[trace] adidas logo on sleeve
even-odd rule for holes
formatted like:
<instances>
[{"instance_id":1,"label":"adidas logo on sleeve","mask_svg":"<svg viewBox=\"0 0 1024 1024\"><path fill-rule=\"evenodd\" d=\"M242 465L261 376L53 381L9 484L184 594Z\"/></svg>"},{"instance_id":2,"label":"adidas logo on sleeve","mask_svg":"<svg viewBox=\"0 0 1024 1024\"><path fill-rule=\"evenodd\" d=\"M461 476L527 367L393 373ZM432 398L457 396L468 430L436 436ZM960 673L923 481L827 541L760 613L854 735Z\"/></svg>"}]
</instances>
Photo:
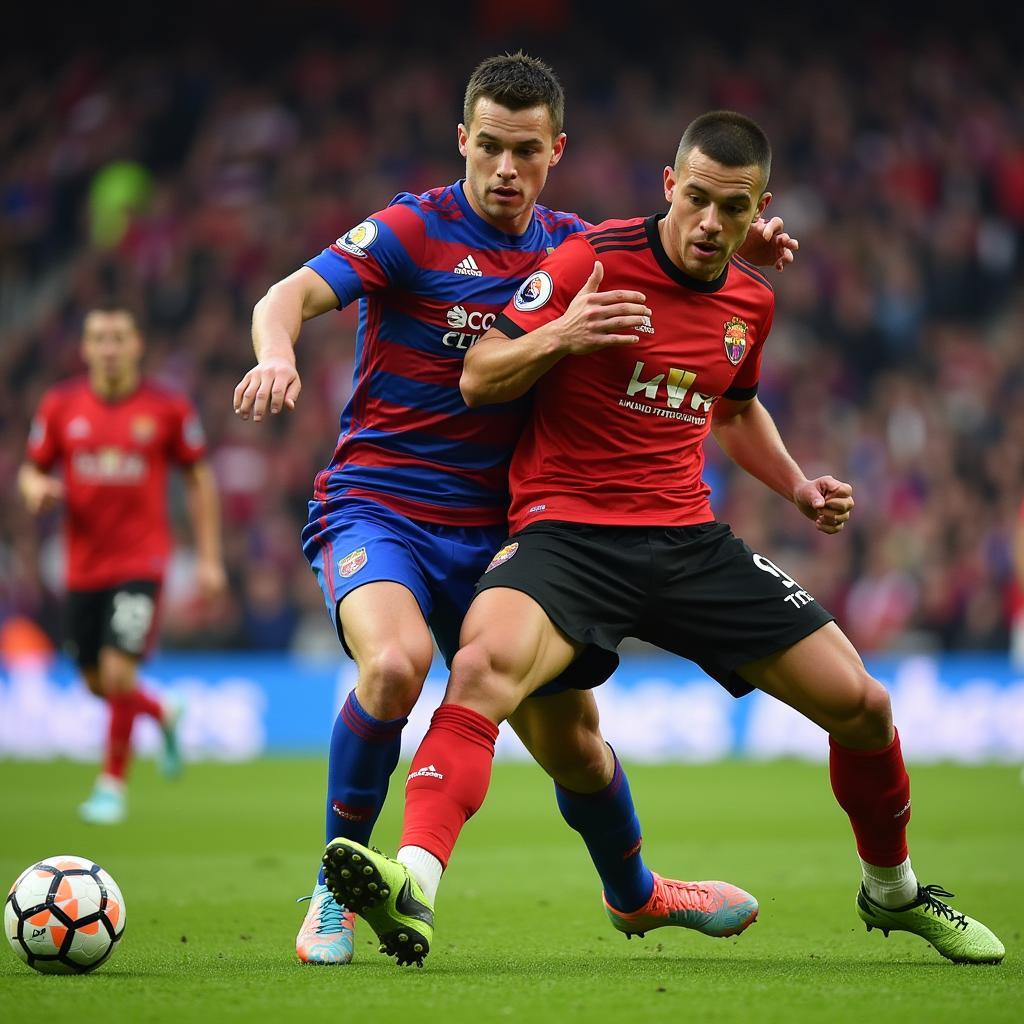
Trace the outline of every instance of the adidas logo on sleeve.
<instances>
[{"instance_id":1,"label":"adidas logo on sleeve","mask_svg":"<svg viewBox=\"0 0 1024 1024\"><path fill-rule=\"evenodd\" d=\"M482 277L482 273L472 253L468 255L456 265L453 271L456 274L465 276Z\"/></svg>"}]
</instances>

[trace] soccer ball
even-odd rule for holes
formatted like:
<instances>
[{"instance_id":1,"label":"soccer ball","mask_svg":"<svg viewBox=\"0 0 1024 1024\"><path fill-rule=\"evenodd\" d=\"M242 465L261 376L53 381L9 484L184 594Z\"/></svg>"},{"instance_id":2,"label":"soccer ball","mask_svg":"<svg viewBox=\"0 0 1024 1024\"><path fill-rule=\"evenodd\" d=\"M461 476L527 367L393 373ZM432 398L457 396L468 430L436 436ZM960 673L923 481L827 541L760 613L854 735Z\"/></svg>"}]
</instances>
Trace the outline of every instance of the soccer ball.
<instances>
[{"instance_id":1,"label":"soccer ball","mask_svg":"<svg viewBox=\"0 0 1024 1024\"><path fill-rule=\"evenodd\" d=\"M43 973L66 974L91 972L110 957L124 933L126 917L124 900L118 886L106 871L88 859L63 854L36 863L22 872L10 889L4 908L4 930L11 947L29 966Z\"/></svg>"}]
</instances>

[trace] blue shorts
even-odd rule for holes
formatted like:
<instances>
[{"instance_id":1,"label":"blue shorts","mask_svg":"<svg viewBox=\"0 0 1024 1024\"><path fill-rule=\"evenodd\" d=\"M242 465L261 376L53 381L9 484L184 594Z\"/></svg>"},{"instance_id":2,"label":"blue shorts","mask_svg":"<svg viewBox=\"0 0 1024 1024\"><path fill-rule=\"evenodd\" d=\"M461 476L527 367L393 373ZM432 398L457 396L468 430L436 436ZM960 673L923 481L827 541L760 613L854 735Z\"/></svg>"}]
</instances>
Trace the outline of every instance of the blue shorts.
<instances>
[{"instance_id":1,"label":"blue shorts","mask_svg":"<svg viewBox=\"0 0 1024 1024\"><path fill-rule=\"evenodd\" d=\"M488 527L458 527L411 520L377 502L352 498L324 517L311 518L302 532L303 551L321 587L329 615L337 628L337 603L350 592L369 582L388 581L399 583L412 592L448 666L458 648L461 623L474 596L475 585L508 533L505 524ZM310 515L322 508L322 504L310 502Z\"/></svg>"}]
</instances>

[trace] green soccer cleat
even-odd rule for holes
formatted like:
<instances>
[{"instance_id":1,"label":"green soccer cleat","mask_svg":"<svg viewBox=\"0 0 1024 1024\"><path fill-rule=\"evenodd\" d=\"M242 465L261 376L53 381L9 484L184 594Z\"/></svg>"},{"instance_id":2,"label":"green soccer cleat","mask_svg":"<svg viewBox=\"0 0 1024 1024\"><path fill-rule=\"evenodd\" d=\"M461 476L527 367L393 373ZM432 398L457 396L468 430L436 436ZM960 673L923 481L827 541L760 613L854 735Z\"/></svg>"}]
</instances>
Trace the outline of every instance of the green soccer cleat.
<instances>
[{"instance_id":1,"label":"green soccer cleat","mask_svg":"<svg viewBox=\"0 0 1024 1024\"><path fill-rule=\"evenodd\" d=\"M326 884L337 901L366 920L380 940L380 952L395 957L399 965L415 964L421 968L428 953L433 934L433 910L422 890L404 864L347 838L337 838L327 846L323 859Z\"/></svg>"},{"instance_id":2,"label":"green soccer cleat","mask_svg":"<svg viewBox=\"0 0 1024 1024\"><path fill-rule=\"evenodd\" d=\"M890 931L901 930L919 935L932 945L942 956L956 963L999 963L1006 953L1002 942L983 924L954 910L939 897L954 897L952 893L937 885L918 886L918 894L915 900L895 909L885 908L870 898L862 885L856 899L857 913L866 924L868 932L878 927L886 938Z\"/></svg>"},{"instance_id":3,"label":"green soccer cleat","mask_svg":"<svg viewBox=\"0 0 1024 1024\"><path fill-rule=\"evenodd\" d=\"M161 774L167 779L179 778L183 770L183 761L180 749L179 730L184 711L183 701L175 695L171 695L163 701L164 716L161 726L163 745L158 761Z\"/></svg>"}]
</instances>

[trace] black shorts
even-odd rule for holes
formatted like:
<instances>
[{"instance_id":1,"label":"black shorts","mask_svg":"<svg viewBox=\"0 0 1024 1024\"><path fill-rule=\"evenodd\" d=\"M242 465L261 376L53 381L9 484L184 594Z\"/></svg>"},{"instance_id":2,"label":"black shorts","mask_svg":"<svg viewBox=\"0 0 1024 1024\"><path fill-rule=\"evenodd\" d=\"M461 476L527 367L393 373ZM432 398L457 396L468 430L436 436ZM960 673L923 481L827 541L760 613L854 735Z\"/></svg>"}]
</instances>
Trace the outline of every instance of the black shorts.
<instances>
[{"instance_id":1,"label":"black shorts","mask_svg":"<svg viewBox=\"0 0 1024 1024\"><path fill-rule=\"evenodd\" d=\"M477 592L494 587L514 588L532 597L570 639L612 652L629 635L693 661L735 697L743 696L754 688L737 674L737 668L791 646L834 618L776 564L754 552L724 524L716 522L684 527L617 527L547 521L537 523L510 537L477 585Z\"/></svg>"},{"instance_id":2,"label":"black shorts","mask_svg":"<svg viewBox=\"0 0 1024 1024\"><path fill-rule=\"evenodd\" d=\"M112 647L139 659L148 651L154 634L160 583L152 580L130 580L112 587L94 590L74 590L67 593L65 620L65 648L69 656L82 668L91 668L98 664L101 647Z\"/></svg>"}]
</instances>

